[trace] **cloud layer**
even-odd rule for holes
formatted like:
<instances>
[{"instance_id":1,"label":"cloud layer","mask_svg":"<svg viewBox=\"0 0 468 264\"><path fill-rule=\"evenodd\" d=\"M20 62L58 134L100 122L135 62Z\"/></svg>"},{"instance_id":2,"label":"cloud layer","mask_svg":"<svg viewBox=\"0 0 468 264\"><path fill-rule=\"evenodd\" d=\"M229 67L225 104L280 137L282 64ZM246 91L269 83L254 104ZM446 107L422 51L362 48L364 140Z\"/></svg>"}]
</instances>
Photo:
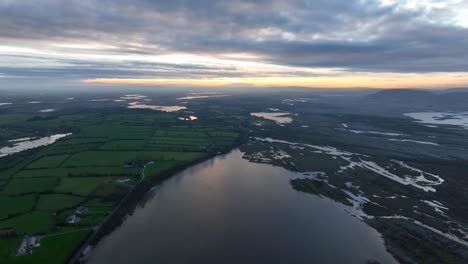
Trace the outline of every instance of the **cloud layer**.
<instances>
[{"instance_id":1,"label":"cloud layer","mask_svg":"<svg viewBox=\"0 0 468 264\"><path fill-rule=\"evenodd\" d=\"M468 72L468 6L467 1L450 1L372 0L318 0L314 1L298 0L240 0L236 1L186 0L95 0L66 1L62 0L38 0L32 1L0 0L0 73L5 76L64 77L80 79L121 77L130 78L218 78L286 76L337 76L350 74L405 73L431 74L435 72L460 73Z\"/></svg>"}]
</instances>

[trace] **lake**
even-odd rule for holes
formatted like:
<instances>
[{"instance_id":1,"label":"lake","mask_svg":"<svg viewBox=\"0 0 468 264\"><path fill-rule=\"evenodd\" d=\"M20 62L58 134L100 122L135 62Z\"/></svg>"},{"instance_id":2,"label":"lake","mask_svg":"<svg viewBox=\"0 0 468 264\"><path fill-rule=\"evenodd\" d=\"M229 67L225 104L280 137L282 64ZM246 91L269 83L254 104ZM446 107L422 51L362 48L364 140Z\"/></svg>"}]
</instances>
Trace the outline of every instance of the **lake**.
<instances>
[{"instance_id":1,"label":"lake","mask_svg":"<svg viewBox=\"0 0 468 264\"><path fill-rule=\"evenodd\" d=\"M47 137L39 138L33 138L35 139L29 138L14 139L9 141L9 143L13 143L13 146L8 146L0 148L0 158L6 156L16 153L35 148L49 145L54 143L60 139L71 135L71 133L64 134L60 134L52 135Z\"/></svg>"},{"instance_id":2,"label":"lake","mask_svg":"<svg viewBox=\"0 0 468 264\"><path fill-rule=\"evenodd\" d=\"M274 113L266 112L257 112L249 114L252 116L258 117L274 121L279 125L288 124L286 123L290 123L294 120L290 117L289 118L290 113L286 112L272 112Z\"/></svg>"},{"instance_id":3,"label":"lake","mask_svg":"<svg viewBox=\"0 0 468 264\"><path fill-rule=\"evenodd\" d=\"M359 263L363 264L370 260L376 260L382 263L397 263L386 250L380 234L346 211L350 208L329 199L295 191L289 184L289 180L298 174L267 164L252 163L242 158L242 153L237 149L228 154L217 157L188 169L168 179L154 190L150 199L136 209L133 215L128 217L121 226L98 244L91 256L90 263Z\"/></svg>"},{"instance_id":4,"label":"lake","mask_svg":"<svg viewBox=\"0 0 468 264\"><path fill-rule=\"evenodd\" d=\"M418 112L414 113L405 113L404 115L412 118L418 120L419 123L434 125L450 125L463 127L464 129L468 129L468 112Z\"/></svg>"},{"instance_id":5,"label":"lake","mask_svg":"<svg viewBox=\"0 0 468 264\"><path fill-rule=\"evenodd\" d=\"M132 109L147 109L159 111L168 112L174 112L186 109L186 107L184 106L178 106L174 105L170 106L164 106L150 105L144 104L137 102L133 102L128 104L127 108Z\"/></svg>"}]
</instances>

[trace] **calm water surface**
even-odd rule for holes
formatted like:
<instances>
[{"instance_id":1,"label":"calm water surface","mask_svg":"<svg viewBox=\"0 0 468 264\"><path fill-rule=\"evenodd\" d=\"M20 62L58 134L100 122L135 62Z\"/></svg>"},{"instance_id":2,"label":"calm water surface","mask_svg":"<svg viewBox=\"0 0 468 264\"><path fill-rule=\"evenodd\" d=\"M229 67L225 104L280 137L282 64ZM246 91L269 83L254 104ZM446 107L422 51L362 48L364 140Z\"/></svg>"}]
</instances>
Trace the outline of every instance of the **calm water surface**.
<instances>
[{"instance_id":1,"label":"calm water surface","mask_svg":"<svg viewBox=\"0 0 468 264\"><path fill-rule=\"evenodd\" d=\"M418 122L426 124L439 125L451 125L460 126L468 130L468 112L418 112L414 113L407 113L403 115L413 118L419 121Z\"/></svg>"},{"instance_id":2,"label":"calm water surface","mask_svg":"<svg viewBox=\"0 0 468 264\"><path fill-rule=\"evenodd\" d=\"M9 142L14 144L12 146L8 146L0 148L0 158L6 156L16 153L31 149L48 145L55 143L56 141L60 139L71 135L73 133L69 133L65 134L60 134L52 135L47 137L39 138L31 139L33 138L23 138L10 140Z\"/></svg>"},{"instance_id":3,"label":"calm water surface","mask_svg":"<svg viewBox=\"0 0 468 264\"><path fill-rule=\"evenodd\" d=\"M259 117L270 120L275 121L276 123L281 125L282 124L290 123L294 120L290 117L289 118L290 113L286 112L253 112L255 113L250 113L252 116Z\"/></svg>"},{"instance_id":4,"label":"calm water surface","mask_svg":"<svg viewBox=\"0 0 468 264\"><path fill-rule=\"evenodd\" d=\"M153 197L140 207L114 232L100 242L94 251L90 263L366 263L369 259L377 260L381 263L397 263L385 249L382 238L377 232L362 222L345 212L346 207L327 199L295 191L290 187L289 180L295 174L284 169L266 164L251 163L241 158L241 151L235 150L229 154L211 160L186 170L164 182L155 192Z\"/></svg>"}]
</instances>

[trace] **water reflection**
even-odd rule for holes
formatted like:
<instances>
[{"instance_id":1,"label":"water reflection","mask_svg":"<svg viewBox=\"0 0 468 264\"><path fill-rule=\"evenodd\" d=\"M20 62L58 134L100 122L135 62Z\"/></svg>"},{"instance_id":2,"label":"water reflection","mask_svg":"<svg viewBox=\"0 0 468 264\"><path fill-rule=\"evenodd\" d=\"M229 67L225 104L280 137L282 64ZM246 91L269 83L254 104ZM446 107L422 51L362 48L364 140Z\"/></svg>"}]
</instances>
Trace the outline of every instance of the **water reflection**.
<instances>
[{"instance_id":1,"label":"water reflection","mask_svg":"<svg viewBox=\"0 0 468 264\"><path fill-rule=\"evenodd\" d=\"M62 138L66 137L72 134L73 133L68 133L66 134L58 134L45 137L37 139L26 138L16 139L11 140L8 142L14 143L13 146L9 146L1 148L0 149L0 157L8 156L9 155L23 151L43 146L49 145L54 143L58 140Z\"/></svg>"},{"instance_id":2,"label":"water reflection","mask_svg":"<svg viewBox=\"0 0 468 264\"><path fill-rule=\"evenodd\" d=\"M128 217L120 228L100 242L91 257L91 263L358 263L362 264L370 260L377 260L381 263L397 263L386 251L381 236L374 230L344 211L347 207L328 199L294 191L289 184L289 180L296 175L284 169L266 164L251 163L243 159L240 151L236 150L226 155L190 168L164 182L143 208L137 208L132 216Z\"/></svg>"},{"instance_id":3,"label":"water reflection","mask_svg":"<svg viewBox=\"0 0 468 264\"><path fill-rule=\"evenodd\" d=\"M419 123L435 125L450 125L459 126L468 129L468 112L417 112L415 113L405 113L404 115L412 118L418 120Z\"/></svg>"},{"instance_id":4,"label":"water reflection","mask_svg":"<svg viewBox=\"0 0 468 264\"><path fill-rule=\"evenodd\" d=\"M177 98L177 100L188 100L199 99L214 98L225 97L230 95L224 94L211 94L209 95L191 95Z\"/></svg>"},{"instance_id":5,"label":"water reflection","mask_svg":"<svg viewBox=\"0 0 468 264\"><path fill-rule=\"evenodd\" d=\"M253 116L258 117L274 121L279 125L288 124L286 123L290 123L294 120L290 117L289 118L290 113L286 112L255 112L250 114Z\"/></svg>"},{"instance_id":6,"label":"water reflection","mask_svg":"<svg viewBox=\"0 0 468 264\"><path fill-rule=\"evenodd\" d=\"M177 119L184 121L193 121L198 119L198 117L194 116L190 115L192 116L184 117L180 117Z\"/></svg>"},{"instance_id":7,"label":"water reflection","mask_svg":"<svg viewBox=\"0 0 468 264\"><path fill-rule=\"evenodd\" d=\"M167 106L149 105L137 102L133 102L128 104L127 108L132 109L147 109L159 111L169 112L173 112L183 110L187 108L184 106L179 106L175 105Z\"/></svg>"},{"instance_id":8,"label":"water reflection","mask_svg":"<svg viewBox=\"0 0 468 264\"><path fill-rule=\"evenodd\" d=\"M57 110L55 109L45 109L38 111L41 113L47 113L54 112Z\"/></svg>"}]
</instances>

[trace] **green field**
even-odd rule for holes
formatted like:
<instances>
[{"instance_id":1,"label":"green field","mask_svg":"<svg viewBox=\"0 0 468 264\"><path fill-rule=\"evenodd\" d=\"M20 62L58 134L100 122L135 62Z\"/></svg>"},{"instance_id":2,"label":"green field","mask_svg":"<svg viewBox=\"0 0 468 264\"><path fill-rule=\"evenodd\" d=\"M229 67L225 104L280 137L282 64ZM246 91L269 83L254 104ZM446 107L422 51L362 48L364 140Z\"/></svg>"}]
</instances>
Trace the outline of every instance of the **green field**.
<instances>
[{"instance_id":1,"label":"green field","mask_svg":"<svg viewBox=\"0 0 468 264\"><path fill-rule=\"evenodd\" d=\"M30 164L27 168L29 169L42 168L54 168L59 166L64 160L68 158L68 155L58 155L54 156L47 156L39 159Z\"/></svg>"},{"instance_id":2,"label":"green field","mask_svg":"<svg viewBox=\"0 0 468 264\"><path fill-rule=\"evenodd\" d=\"M185 152L165 151L147 151L143 152L139 152L138 155L148 160L168 160L183 161L187 161L197 159L202 157L206 155L206 153L204 152Z\"/></svg>"},{"instance_id":3,"label":"green field","mask_svg":"<svg viewBox=\"0 0 468 264\"><path fill-rule=\"evenodd\" d=\"M0 228L4 228L9 227L15 228L18 233L28 233L30 234L46 232L52 229L54 226L50 213L46 212L36 211L31 212L23 214L19 216L2 221L0 221Z\"/></svg>"},{"instance_id":4,"label":"green field","mask_svg":"<svg viewBox=\"0 0 468 264\"><path fill-rule=\"evenodd\" d=\"M68 172L68 170L64 168L49 168L45 169L24 169L14 174L14 178L18 179L19 178L43 177L59 177L66 176Z\"/></svg>"},{"instance_id":5,"label":"green field","mask_svg":"<svg viewBox=\"0 0 468 264\"><path fill-rule=\"evenodd\" d=\"M107 183L102 185L90 194L91 196L95 197L99 197L108 201L115 201L119 200L123 197L124 197L130 188L129 186L123 186L119 184L115 183Z\"/></svg>"},{"instance_id":6,"label":"green field","mask_svg":"<svg viewBox=\"0 0 468 264\"><path fill-rule=\"evenodd\" d=\"M63 168L39 169L32 170L26 169L20 171L13 176L16 178L45 177L50 177L81 176L85 177L90 176L116 176L139 175L140 169L136 168L126 168L121 166L119 167L85 167Z\"/></svg>"},{"instance_id":7,"label":"green field","mask_svg":"<svg viewBox=\"0 0 468 264\"><path fill-rule=\"evenodd\" d=\"M142 151L138 152L134 151L88 151L80 153L73 156L64 163L63 167L78 167L83 166L87 167L94 166L106 166L123 167L127 163L131 163L137 160L174 160L185 161L200 158L206 154L202 152L186 152L164 151Z\"/></svg>"},{"instance_id":8,"label":"green field","mask_svg":"<svg viewBox=\"0 0 468 264\"><path fill-rule=\"evenodd\" d=\"M70 195L56 194L45 194L40 196L38 203L36 207L37 210L54 212L58 210L69 208L73 207L80 203L83 199L82 197L74 196Z\"/></svg>"},{"instance_id":9,"label":"green field","mask_svg":"<svg viewBox=\"0 0 468 264\"><path fill-rule=\"evenodd\" d=\"M118 140L114 141L111 141L106 143L100 147L100 149L105 150L138 150L142 149L145 144L145 140Z\"/></svg>"},{"instance_id":10,"label":"green field","mask_svg":"<svg viewBox=\"0 0 468 264\"><path fill-rule=\"evenodd\" d=\"M15 162L9 161L11 162L3 162L5 163L0 162L0 172L1 170L0 179L3 180L10 179L11 177L26 167L33 159L31 156L30 158L26 158L19 160L19 159Z\"/></svg>"},{"instance_id":11,"label":"green field","mask_svg":"<svg viewBox=\"0 0 468 264\"><path fill-rule=\"evenodd\" d=\"M60 179L60 183L54 190L55 192L66 193L71 193L79 195L83 195L85 196L89 194L95 190L99 185L108 182L116 181L116 177L65 177Z\"/></svg>"},{"instance_id":12,"label":"green field","mask_svg":"<svg viewBox=\"0 0 468 264\"><path fill-rule=\"evenodd\" d=\"M16 253L17 247L19 246L21 239L20 237L7 237L9 238L4 238L0 239L0 263L21 263L19 259L14 256ZM16 262L13 261L18 261Z\"/></svg>"},{"instance_id":13,"label":"green field","mask_svg":"<svg viewBox=\"0 0 468 264\"><path fill-rule=\"evenodd\" d=\"M12 195L27 193L33 193L50 191L54 189L58 182L58 179L54 177L43 177L41 178L25 178L17 179L15 178L10 181L3 192L6 194Z\"/></svg>"},{"instance_id":14,"label":"green field","mask_svg":"<svg viewBox=\"0 0 468 264\"><path fill-rule=\"evenodd\" d=\"M34 195L14 196L5 196L1 195L0 198L0 219L2 219L9 216L10 215L21 213L29 211L34 205L35 203L35 199Z\"/></svg>"},{"instance_id":15,"label":"green field","mask_svg":"<svg viewBox=\"0 0 468 264\"><path fill-rule=\"evenodd\" d=\"M137 152L133 151L86 151L74 155L64 163L63 167L80 167L103 166L124 166L126 162L132 162L136 157Z\"/></svg>"},{"instance_id":16,"label":"green field","mask_svg":"<svg viewBox=\"0 0 468 264\"><path fill-rule=\"evenodd\" d=\"M15 155L8 159L0 159L0 228L14 228L19 235L11 238L0 238L0 263L62 263L90 230L76 231L76 228L90 227L100 223L129 192L134 185L151 183L154 178L171 169L180 167L193 161L216 153L227 145L231 145L236 139L237 131L227 129L225 120L219 124L201 125L198 121L189 124L179 121L176 114L153 111L116 110L108 111L94 110L86 111L82 110L61 115L57 113L45 115L0 113L0 124L9 129L0 130L0 141L36 135L45 135L73 132L71 136L62 139L51 145L29 151L27 155ZM39 248L34 249L33 254L16 258L14 254L23 234L46 234ZM89 211L77 226L66 225L65 220L80 205L88 207ZM115 181L126 177L130 180L122 184ZM147 180L141 182L142 170L146 164L144 173Z\"/></svg>"},{"instance_id":17,"label":"green field","mask_svg":"<svg viewBox=\"0 0 468 264\"><path fill-rule=\"evenodd\" d=\"M151 164L148 164L145 168L144 173L146 177L149 177L157 175L157 174L172 168L178 164L178 162L176 161L158 161Z\"/></svg>"},{"instance_id":18,"label":"green field","mask_svg":"<svg viewBox=\"0 0 468 264\"><path fill-rule=\"evenodd\" d=\"M146 138L150 136L154 133L154 128L145 126L140 126L136 129L132 127L117 125L97 125L95 126L86 128L82 130L81 136L86 137L103 137L115 139L139 139Z\"/></svg>"}]
</instances>

